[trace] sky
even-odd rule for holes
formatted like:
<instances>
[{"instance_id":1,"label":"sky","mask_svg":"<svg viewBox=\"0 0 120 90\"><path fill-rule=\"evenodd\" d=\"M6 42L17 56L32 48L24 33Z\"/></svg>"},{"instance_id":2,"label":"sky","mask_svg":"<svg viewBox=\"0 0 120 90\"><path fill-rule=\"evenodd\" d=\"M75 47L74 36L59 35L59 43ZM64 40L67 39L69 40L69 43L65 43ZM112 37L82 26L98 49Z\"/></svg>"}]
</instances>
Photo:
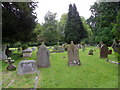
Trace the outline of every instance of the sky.
<instances>
[{"instance_id":1,"label":"sky","mask_svg":"<svg viewBox=\"0 0 120 90\"><path fill-rule=\"evenodd\" d=\"M86 19L88 19L90 17L91 13L89 10L91 5L93 5L96 0L34 0L38 2L38 6L35 11L37 14L38 22L40 23L44 23L44 17L48 11L51 11L53 13L57 13L57 15L56 19L59 20L60 20L61 15L64 13L68 13L69 5L70 3L73 4L75 3L77 8L77 12L78 11L80 16L82 16Z\"/></svg>"}]
</instances>

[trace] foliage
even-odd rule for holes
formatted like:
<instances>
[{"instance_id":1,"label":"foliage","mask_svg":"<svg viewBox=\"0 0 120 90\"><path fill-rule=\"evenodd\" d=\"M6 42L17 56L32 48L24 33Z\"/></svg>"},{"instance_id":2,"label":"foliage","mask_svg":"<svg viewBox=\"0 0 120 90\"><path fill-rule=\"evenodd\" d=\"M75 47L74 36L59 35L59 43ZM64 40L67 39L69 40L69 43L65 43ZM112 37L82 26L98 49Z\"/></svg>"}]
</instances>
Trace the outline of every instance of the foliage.
<instances>
[{"instance_id":1,"label":"foliage","mask_svg":"<svg viewBox=\"0 0 120 90\"><path fill-rule=\"evenodd\" d=\"M28 45L27 44L23 44L22 47L23 51L24 50L28 48Z\"/></svg>"},{"instance_id":2,"label":"foliage","mask_svg":"<svg viewBox=\"0 0 120 90\"><path fill-rule=\"evenodd\" d=\"M37 3L35 2L2 2L2 29L3 30L2 33L3 44L8 43L13 44L19 41L20 42L27 42L31 40L31 34L36 25L36 20L35 22L36 17L36 13L34 12L35 8L37 5Z\"/></svg>"},{"instance_id":3,"label":"foliage","mask_svg":"<svg viewBox=\"0 0 120 90\"><path fill-rule=\"evenodd\" d=\"M117 40L120 40L120 8L117 16L116 19L117 22L113 24L113 32L116 37Z\"/></svg>"},{"instance_id":4,"label":"foliage","mask_svg":"<svg viewBox=\"0 0 120 90\"><path fill-rule=\"evenodd\" d=\"M48 45L53 45L57 43L59 39L59 33L57 29L57 20L55 19L56 17L56 13L51 13L53 12L48 11L48 14L47 12L44 18L45 19L45 23L43 23L43 32L44 42Z\"/></svg>"},{"instance_id":5,"label":"foliage","mask_svg":"<svg viewBox=\"0 0 120 90\"><path fill-rule=\"evenodd\" d=\"M85 30L82 22L78 12L77 9L76 5L74 4L75 5L70 4L69 6L69 10L67 18L67 21L65 27L65 42L70 43L72 41L74 41L74 43L80 43L81 40L87 37L87 33L86 30Z\"/></svg>"},{"instance_id":6,"label":"foliage","mask_svg":"<svg viewBox=\"0 0 120 90\"><path fill-rule=\"evenodd\" d=\"M65 13L63 14L62 15L59 22L58 23L57 27L60 34L60 36L59 41L64 42L65 35L64 31L65 33L65 27L67 19L67 14Z\"/></svg>"},{"instance_id":7,"label":"foliage","mask_svg":"<svg viewBox=\"0 0 120 90\"><path fill-rule=\"evenodd\" d=\"M82 15L81 18L81 19L84 27L87 32L88 36L89 37L82 40L83 41L86 43L92 44L93 42L93 34L92 30L88 24L87 24L85 19Z\"/></svg>"},{"instance_id":8,"label":"foliage","mask_svg":"<svg viewBox=\"0 0 120 90\"><path fill-rule=\"evenodd\" d=\"M97 3L95 2L93 6L92 5L90 9L92 14L91 16L87 21L87 23L91 26L93 33L93 41L96 41L93 43L98 43L99 41L103 41L105 44L110 45L112 44L113 40L115 37L114 33L113 35L113 31L112 28L113 30L113 25L111 24L116 23L116 17L120 7L119 4L119 2L101 2Z\"/></svg>"}]
</instances>

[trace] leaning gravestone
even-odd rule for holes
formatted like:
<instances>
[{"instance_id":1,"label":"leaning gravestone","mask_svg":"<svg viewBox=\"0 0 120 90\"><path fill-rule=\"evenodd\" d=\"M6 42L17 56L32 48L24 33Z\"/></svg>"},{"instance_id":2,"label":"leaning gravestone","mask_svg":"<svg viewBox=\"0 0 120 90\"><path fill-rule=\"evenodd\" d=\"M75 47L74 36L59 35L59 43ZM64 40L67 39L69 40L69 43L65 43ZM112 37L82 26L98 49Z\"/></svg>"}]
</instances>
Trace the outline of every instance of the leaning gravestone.
<instances>
[{"instance_id":1,"label":"leaning gravestone","mask_svg":"<svg viewBox=\"0 0 120 90\"><path fill-rule=\"evenodd\" d=\"M74 44L72 40L71 43L69 47L68 48L68 64L69 66L80 65L81 64L79 58L79 50L77 46L75 45Z\"/></svg>"},{"instance_id":2,"label":"leaning gravestone","mask_svg":"<svg viewBox=\"0 0 120 90\"><path fill-rule=\"evenodd\" d=\"M33 74L38 72L37 67L36 61L32 60L25 60L21 61L18 65L18 70L17 74L22 74L20 75L25 74Z\"/></svg>"},{"instance_id":3,"label":"leaning gravestone","mask_svg":"<svg viewBox=\"0 0 120 90\"><path fill-rule=\"evenodd\" d=\"M108 47L106 45L102 45L100 51L100 58L108 58Z\"/></svg>"},{"instance_id":4,"label":"leaning gravestone","mask_svg":"<svg viewBox=\"0 0 120 90\"><path fill-rule=\"evenodd\" d=\"M44 44L44 41L41 46L39 48L37 53L38 61L37 59L37 64L38 68L40 68L49 67L50 65L49 56L50 58L50 52L49 51Z\"/></svg>"}]
</instances>

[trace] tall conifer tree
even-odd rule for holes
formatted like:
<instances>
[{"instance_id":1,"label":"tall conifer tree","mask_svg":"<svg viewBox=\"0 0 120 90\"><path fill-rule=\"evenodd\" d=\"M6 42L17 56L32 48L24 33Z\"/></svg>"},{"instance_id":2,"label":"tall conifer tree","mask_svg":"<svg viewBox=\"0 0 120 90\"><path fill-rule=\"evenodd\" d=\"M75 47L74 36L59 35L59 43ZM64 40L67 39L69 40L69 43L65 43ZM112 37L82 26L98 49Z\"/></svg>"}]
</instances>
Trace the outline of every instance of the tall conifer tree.
<instances>
[{"instance_id":1,"label":"tall conifer tree","mask_svg":"<svg viewBox=\"0 0 120 90\"><path fill-rule=\"evenodd\" d=\"M68 16L65 28L65 42L70 43L72 41L73 41L77 44L78 42L79 44L81 40L87 37L87 33L86 30L85 30L82 22L78 12L77 9L76 5L74 3L73 5L71 4L70 3L69 8Z\"/></svg>"}]
</instances>

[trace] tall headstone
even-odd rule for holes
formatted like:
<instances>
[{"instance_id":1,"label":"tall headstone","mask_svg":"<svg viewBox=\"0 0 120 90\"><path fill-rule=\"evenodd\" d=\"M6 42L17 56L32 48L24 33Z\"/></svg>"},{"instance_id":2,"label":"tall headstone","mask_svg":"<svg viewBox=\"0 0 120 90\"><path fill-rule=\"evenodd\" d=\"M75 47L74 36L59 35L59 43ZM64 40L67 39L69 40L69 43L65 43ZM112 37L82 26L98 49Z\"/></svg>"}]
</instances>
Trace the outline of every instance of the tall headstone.
<instances>
[{"instance_id":1,"label":"tall headstone","mask_svg":"<svg viewBox=\"0 0 120 90\"><path fill-rule=\"evenodd\" d=\"M101 46L100 53L100 58L108 58L108 48L105 44Z\"/></svg>"},{"instance_id":2,"label":"tall headstone","mask_svg":"<svg viewBox=\"0 0 120 90\"><path fill-rule=\"evenodd\" d=\"M7 58L7 56L5 52L6 50L6 46L1 46L2 48L0 50L1 51L0 54L0 60L6 60Z\"/></svg>"},{"instance_id":3,"label":"tall headstone","mask_svg":"<svg viewBox=\"0 0 120 90\"><path fill-rule=\"evenodd\" d=\"M79 54L79 50L77 46L75 45L74 44L72 40L71 43L69 47L68 48L68 64L69 66L80 65L81 63L80 64Z\"/></svg>"},{"instance_id":4,"label":"tall headstone","mask_svg":"<svg viewBox=\"0 0 120 90\"><path fill-rule=\"evenodd\" d=\"M50 59L49 61L50 53L49 51L44 44L44 41L41 46L40 45L37 53L37 60L38 58L37 63L38 68L40 68L49 67L50 65Z\"/></svg>"},{"instance_id":5,"label":"tall headstone","mask_svg":"<svg viewBox=\"0 0 120 90\"><path fill-rule=\"evenodd\" d=\"M18 70L17 74L22 74L20 75L25 74L33 74L37 72L38 72L37 67L36 61L34 60L25 60L21 61L18 65Z\"/></svg>"}]
</instances>

